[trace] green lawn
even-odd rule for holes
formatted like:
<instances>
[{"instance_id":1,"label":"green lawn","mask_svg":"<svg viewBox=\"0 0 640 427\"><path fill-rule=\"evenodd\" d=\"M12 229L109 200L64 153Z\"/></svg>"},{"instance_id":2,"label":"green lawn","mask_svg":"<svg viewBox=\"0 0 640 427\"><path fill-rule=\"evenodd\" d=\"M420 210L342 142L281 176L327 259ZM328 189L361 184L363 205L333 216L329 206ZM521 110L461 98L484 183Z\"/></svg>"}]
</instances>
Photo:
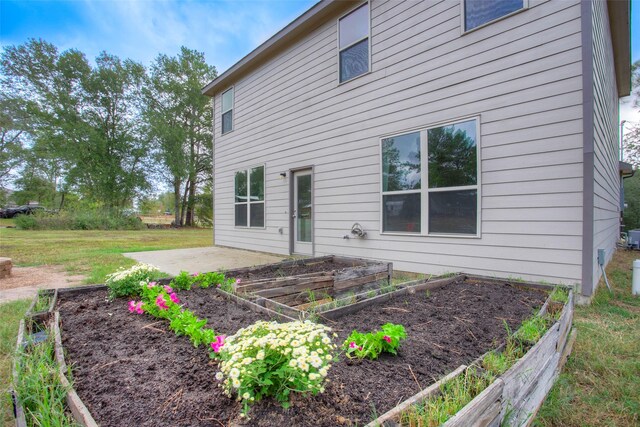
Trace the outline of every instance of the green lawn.
<instances>
[{"instance_id":1,"label":"green lawn","mask_svg":"<svg viewBox=\"0 0 640 427\"><path fill-rule=\"evenodd\" d=\"M542 408L536 421L537 426L640 426L640 297L631 296L631 268L633 260L640 257L640 253L619 251L606 270L614 292L612 297L602 281L591 306L576 306L574 326L578 331L577 339L570 357L563 371Z\"/></svg>"},{"instance_id":2,"label":"green lawn","mask_svg":"<svg viewBox=\"0 0 640 427\"><path fill-rule=\"evenodd\" d=\"M121 267L128 267L136 263L133 260L123 257L122 253L129 252L210 246L212 242L212 229L200 229L124 231L104 231L100 230L84 231L35 231L0 228L0 253L13 259L17 266L62 265L70 273L86 275L85 283L102 283L106 275Z\"/></svg>"}]
</instances>

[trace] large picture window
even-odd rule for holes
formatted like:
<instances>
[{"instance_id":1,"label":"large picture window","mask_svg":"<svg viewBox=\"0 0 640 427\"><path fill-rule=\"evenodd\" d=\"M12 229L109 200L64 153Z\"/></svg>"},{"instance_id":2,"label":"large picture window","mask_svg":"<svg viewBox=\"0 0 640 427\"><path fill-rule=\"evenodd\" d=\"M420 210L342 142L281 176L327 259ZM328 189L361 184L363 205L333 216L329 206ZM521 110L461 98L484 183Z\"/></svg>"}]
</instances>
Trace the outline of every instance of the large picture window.
<instances>
[{"instance_id":1,"label":"large picture window","mask_svg":"<svg viewBox=\"0 0 640 427\"><path fill-rule=\"evenodd\" d=\"M264 165L246 170L235 172L235 226L240 227L255 227L260 228L264 227L265 204L264 199L265 178L264 169Z\"/></svg>"},{"instance_id":2,"label":"large picture window","mask_svg":"<svg viewBox=\"0 0 640 427\"><path fill-rule=\"evenodd\" d=\"M234 95L234 89L230 88L222 94L222 101L221 109L222 113L221 118L221 126L222 130L221 133L224 134L233 130L233 117Z\"/></svg>"},{"instance_id":3,"label":"large picture window","mask_svg":"<svg viewBox=\"0 0 640 427\"><path fill-rule=\"evenodd\" d=\"M471 119L386 138L381 140L382 168L382 231L421 234L445 234L478 235L478 196L477 119Z\"/></svg>"},{"instance_id":4,"label":"large picture window","mask_svg":"<svg viewBox=\"0 0 640 427\"><path fill-rule=\"evenodd\" d=\"M338 20L339 34L339 81L342 82L349 80L368 72L370 67L369 60L369 43L370 23L369 4L366 3Z\"/></svg>"},{"instance_id":5,"label":"large picture window","mask_svg":"<svg viewBox=\"0 0 640 427\"><path fill-rule=\"evenodd\" d=\"M462 0L464 3L464 23L465 31L467 31L483 25L519 10L525 7L525 0Z\"/></svg>"}]
</instances>

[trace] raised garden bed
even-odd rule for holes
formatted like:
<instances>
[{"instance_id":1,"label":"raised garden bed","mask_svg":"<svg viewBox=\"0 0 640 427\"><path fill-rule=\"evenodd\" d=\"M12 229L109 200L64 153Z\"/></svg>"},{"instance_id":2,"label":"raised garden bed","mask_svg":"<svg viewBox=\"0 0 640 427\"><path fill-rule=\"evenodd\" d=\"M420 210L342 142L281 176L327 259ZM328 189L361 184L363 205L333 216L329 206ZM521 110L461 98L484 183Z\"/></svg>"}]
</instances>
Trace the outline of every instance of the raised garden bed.
<instances>
[{"instance_id":1,"label":"raised garden bed","mask_svg":"<svg viewBox=\"0 0 640 427\"><path fill-rule=\"evenodd\" d=\"M272 306L284 305L299 310L305 310L310 307L346 297L362 291L374 289L390 284L393 270L392 263L379 262L362 259L332 256L320 257L286 261L274 264L230 270L225 275L241 280L235 287L236 293L250 299L262 298L269 300L260 304L267 306L273 302Z\"/></svg>"},{"instance_id":2,"label":"raised garden bed","mask_svg":"<svg viewBox=\"0 0 640 427\"><path fill-rule=\"evenodd\" d=\"M505 321L512 329L544 303L546 294L514 285L489 283L460 276L435 283L422 283L338 309L319 319L337 332L336 344L343 342L353 329L371 330L387 322L405 325L408 337L397 357L383 355L378 361L340 359L330 369L325 393L309 398L293 398L288 411L269 399L256 403L251 409L249 422L240 418L240 404L222 394L214 379L218 365L209 359L205 351L193 347L185 337L179 337L167 328L166 322L129 313L125 300L106 301L106 289L97 287L59 293L57 308L60 313L61 342L65 349L67 362L73 369L75 391L100 426L122 425L124 419L128 425L225 425L243 423L260 426L287 425L363 425L425 388L450 371L463 364L468 364L503 341L506 335ZM216 331L228 334L259 319L274 318L289 320L286 315L229 295L216 289L194 289L179 293L187 307L201 317L207 318Z\"/></svg>"}]
</instances>

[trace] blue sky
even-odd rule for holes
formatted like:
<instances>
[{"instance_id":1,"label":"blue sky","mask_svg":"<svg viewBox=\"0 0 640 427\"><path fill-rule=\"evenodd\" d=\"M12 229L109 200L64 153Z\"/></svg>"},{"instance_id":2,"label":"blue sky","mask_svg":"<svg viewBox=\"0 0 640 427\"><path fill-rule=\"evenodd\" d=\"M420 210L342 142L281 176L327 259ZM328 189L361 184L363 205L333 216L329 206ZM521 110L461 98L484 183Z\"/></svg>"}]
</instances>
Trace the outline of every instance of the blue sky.
<instances>
[{"instance_id":1,"label":"blue sky","mask_svg":"<svg viewBox=\"0 0 640 427\"><path fill-rule=\"evenodd\" d=\"M20 44L31 38L42 38L58 46L61 50L76 48L85 53L91 61L103 50L124 58L130 58L147 65L160 53L176 55L182 45L204 52L207 62L214 65L221 73L314 4L317 0L21 0L0 0L0 45ZM632 61L640 60L640 0L632 0ZM633 121L640 121L640 113L633 109L631 100L621 102L621 118Z\"/></svg>"},{"instance_id":2,"label":"blue sky","mask_svg":"<svg viewBox=\"0 0 640 427\"><path fill-rule=\"evenodd\" d=\"M31 38L41 38L63 49L76 48L84 52L91 61L103 50L124 58L130 58L147 65L160 53L176 55L182 45L204 52L207 62L216 66L219 72L225 70L314 4L317 0L191 0L187 1L171 0L21 0L0 0L0 45L20 44Z\"/></svg>"}]
</instances>

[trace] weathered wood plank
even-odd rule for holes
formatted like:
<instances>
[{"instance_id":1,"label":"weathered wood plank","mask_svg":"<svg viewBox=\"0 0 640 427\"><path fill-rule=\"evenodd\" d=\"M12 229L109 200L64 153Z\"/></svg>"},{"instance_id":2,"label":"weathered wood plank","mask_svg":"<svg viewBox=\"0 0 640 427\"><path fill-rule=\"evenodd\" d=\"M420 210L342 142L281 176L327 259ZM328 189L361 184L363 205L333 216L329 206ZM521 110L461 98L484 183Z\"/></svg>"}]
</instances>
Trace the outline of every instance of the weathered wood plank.
<instances>
[{"instance_id":1,"label":"weathered wood plank","mask_svg":"<svg viewBox=\"0 0 640 427\"><path fill-rule=\"evenodd\" d=\"M293 286L313 278L330 278L333 282L333 275L330 273L314 273L303 276L291 276L275 279L264 279L253 281L241 282L235 286L238 292L250 292L258 290L289 286Z\"/></svg>"},{"instance_id":2,"label":"weathered wood plank","mask_svg":"<svg viewBox=\"0 0 640 427\"><path fill-rule=\"evenodd\" d=\"M503 284L507 283L517 287L525 288L529 288L538 290L551 291L558 285L548 284L543 284L534 282L519 280L516 281L507 279L503 279L490 276L486 276L473 274L468 274L465 276L469 279L481 280L487 282L499 284Z\"/></svg>"},{"instance_id":3,"label":"weathered wood plank","mask_svg":"<svg viewBox=\"0 0 640 427\"><path fill-rule=\"evenodd\" d=\"M538 342L519 360L508 370L504 373L501 377L505 384L503 394L503 401L502 416L504 417L509 406L514 407L523 399L531 385L539 376L546 366L548 360L554 357L556 353L556 345L559 333L557 321Z\"/></svg>"},{"instance_id":4,"label":"weathered wood plank","mask_svg":"<svg viewBox=\"0 0 640 427\"><path fill-rule=\"evenodd\" d=\"M284 322L288 322L296 319L277 312L270 309L271 308L261 306L255 303L248 300L229 293L217 288L212 289L226 298L233 301L242 306L246 307L255 312L260 313L266 314L271 317L278 319Z\"/></svg>"},{"instance_id":5,"label":"weathered wood plank","mask_svg":"<svg viewBox=\"0 0 640 427\"><path fill-rule=\"evenodd\" d=\"M456 369L420 392L407 399L389 411L385 413L365 426L366 427L377 427L389 420L397 419L399 415L412 405L418 403L427 399L440 391L441 386L463 373L467 367L466 365L461 365Z\"/></svg>"},{"instance_id":6,"label":"weathered wood plank","mask_svg":"<svg viewBox=\"0 0 640 427\"><path fill-rule=\"evenodd\" d=\"M408 292L407 288L401 288L401 289L358 302L348 305L325 311L322 314L323 317L331 320L335 320L349 314L360 310L365 307L382 303L398 296L407 294Z\"/></svg>"},{"instance_id":7,"label":"weathered wood plank","mask_svg":"<svg viewBox=\"0 0 640 427\"><path fill-rule=\"evenodd\" d=\"M264 307L273 311L284 315L291 319L287 321L296 320L300 320L305 317L306 313L300 311L295 308L285 305L273 300L264 298L260 298L255 302L258 304L264 304Z\"/></svg>"},{"instance_id":8,"label":"weathered wood plank","mask_svg":"<svg viewBox=\"0 0 640 427\"><path fill-rule=\"evenodd\" d=\"M442 425L446 427L485 427L500 413L501 407L500 402L504 386L503 380L498 378L463 408L451 418Z\"/></svg>"},{"instance_id":9,"label":"weathered wood plank","mask_svg":"<svg viewBox=\"0 0 640 427\"><path fill-rule=\"evenodd\" d=\"M333 256L329 255L330 256L325 256L310 258L305 258L282 261L278 263L266 264L256 266L244 267L222 271L231 278L234 275L248 273L248 272L255 273L262 271L269 271L275 268L286 268L301 265L305 265L329 261L333 260Z\"/></svg>"},{"instance_id":10,"label":"weathered wood plank","mask_svg":"<svg viewBox=\"0 0 640 427\"><path fill-rule=\"evenodd\" d=\"M389 276L386 270L375 274L363 276L347 280L345 280L338 282L336 279L334 286L337 291L343 290L375 282L385 279Z\"/></svg>"},{"instance_id":11,"label":"weathered wood plank","mask_svg":"<svg viewBox=\"0 0 640 427\"><path fill-rule=\"evenodd\" d=\"M441 279L429 280L409 286L403 286L403 288L407 289L408 293L412 294L421 291L436 289L464 279L466 277L463 275L458 275L450 277Z\"/></svg>"},{"instance_id":12,"label":"weathered wood plank","mask_svg":"<svg viewBox=\"0 0 640 427\"><path fill-rule=\"evenodd\" d=\"M306 310L311 307L317 306L325 304L332 302L332 299L328 298L324 299L313 301L293 306L297 309L302 311Z\"/></svg>"},{"instance_id":13,"label":"weathered wood plank","mask_svg":"<svg viewBox=\"0 0 640 427\"><path fill-rule=\"evenodd\" d=\"M542 405L548 393L552 387L554 382L558 375L557 368L561 354L555 353L555 355L549 360L544 370L537 376L535 384L527 392L520 403L514 407L512 422L513 425L522 425L529 426L533 422L538 411Z\"/></svg>"},{"instance_id":14,"label":"weathered wood plank","mask_svg":"<svg viewBox=\"0 0 640 427\"><path fill-rule=\"evenodd\" d=\"M561 371L563 367L571 353L572 349L577 337L577 329L573 328L571 332L562 351L558 367L558 371Z\"/></svg>"},{"instance_id":15,"label":"weathered wood plank","mask_svg":"<svg viewBox=\"0 0 640 427\"><path fill-rule=\"evenodd\" d=\"M22 351L25 331L25 322L23 318L20 322L18 332L12 367L13 385L15 387L18 381L18 365L20 358L19 356ZM18 397L17 394L14 394L15 414L15 423L16 427L27 427L26 419L23 406Z\"/></svg>"},{"instance_id":16,"label":"weathered wood plank","mask_svg":"<svg viewBox=\"0 0 640 427\"><path fill-rule=\"evenodd\" d=\"M89 285L73 287L61 288L58 289L58 295L66 295L79 294L97 291L107 289L107 286L103 284L95 284L93 285Z\"/></svg>"},{"instance_id":17,"label":"weathered wood plank","mask_svg":"<svg viewBox=\"0 0 640 427\"><path fill-rule=\"evenodd\" d=\"M274 297L270 299L272 299L279 302L283 304L294 305L306 302L311 302L312 291L304 291L302 292L296 293ZM314 294L322 295L331 293L334 289L331 287L326 287L313 290Z\"/></svg>"},{"instance_id":18,"label":"weathered wood plank","mask_svg":"<svg viewBox=\"0 0 640 427\"><path fill-rule=\"evenodd\" d=\"M565 305L559 319L559 336L556 349L557 352L562 352L565 345L568 334L571 328L572 324L574 309L574 299L572 290L569 294L568 302Z\"/></svg>"},{"instance_id":19,"label":"weathered wood plank","mask_svg":"<svg viewBox=\"0 0 640 427\"><path fill-rule=\"evenodd\" d=\"M339 282L360 277L380 273L385 273L388 277L388 266L385 264L374 264L366 266L357 267L336 271L336 282Z\"/></svg>"},{"instance_id":20,"label":"weathered wood plank","mask_svg":"<svg viewBox=\"0 0 640 427\"><path fill-rule=\"evenodd\" d=\"M246 289L239 289L239 292L250 292L265 297L269 297L285 295L302 292L308 290L312 290L327 287L333 287L333 277L329 276L323 276L319 277L307 278L298 280L293 284L288 284L285 286L279 286L249 291Z\"/></svg>"}]
</instances>

